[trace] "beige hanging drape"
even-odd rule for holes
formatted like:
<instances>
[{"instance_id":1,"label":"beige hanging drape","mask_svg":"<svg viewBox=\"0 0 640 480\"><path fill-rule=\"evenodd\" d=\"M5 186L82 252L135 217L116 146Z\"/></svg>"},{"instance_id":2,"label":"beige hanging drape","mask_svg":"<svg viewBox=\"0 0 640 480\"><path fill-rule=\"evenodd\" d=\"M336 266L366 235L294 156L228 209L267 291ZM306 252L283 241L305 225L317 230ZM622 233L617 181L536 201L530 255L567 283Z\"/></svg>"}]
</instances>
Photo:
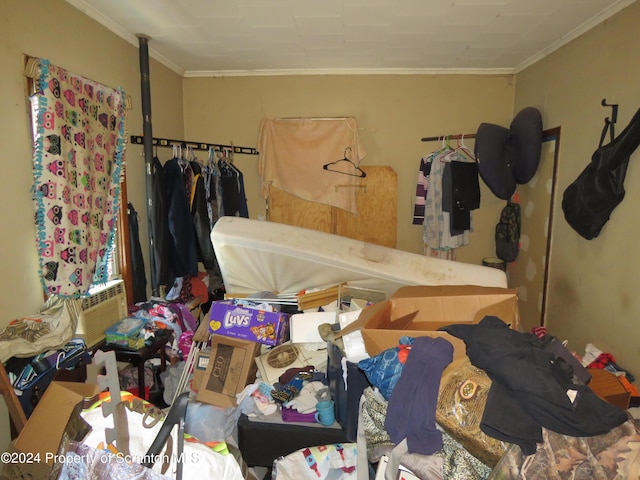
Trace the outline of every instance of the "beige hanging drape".
<instances>
[{"instance_id":1,"label":"beige hanging drape","mask_svg":"<svg viewBox=\"0 0 640 480\"><path fill-rule=\"evenodd\" d=\"M324 119L306 118L289 119L265 117L261 125L258 143L260 153L259 164L259 174L261 178L263 198L268 199L270 185L305 200L334 206L353 213L357 213L355 197L357 188L352 188L360 183L360 178L354 175L355 169L366 154L359 141L357 125L354 118L328 118ZM334 166L343 173L323 169L324 165L343 159L345 155L354 165L344 162Z\"/></svg>"}]
</instances>

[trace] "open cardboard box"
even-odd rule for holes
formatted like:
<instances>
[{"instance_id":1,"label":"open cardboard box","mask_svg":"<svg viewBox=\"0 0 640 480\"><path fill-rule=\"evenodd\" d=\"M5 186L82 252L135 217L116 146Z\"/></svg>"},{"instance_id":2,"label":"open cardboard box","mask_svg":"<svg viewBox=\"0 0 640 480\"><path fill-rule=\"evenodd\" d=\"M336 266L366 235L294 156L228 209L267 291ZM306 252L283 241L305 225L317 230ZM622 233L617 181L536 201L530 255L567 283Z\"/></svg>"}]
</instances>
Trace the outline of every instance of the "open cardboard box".
<instances>
[{"instance_id":1,"label":"open cardboard box","mask_svg":"<svg viewBox=\"0 0 640 480\"><path fill-rule=\"evenodd\" d=\"M71 440L83 440L79 438L73 438L75 434L71 432L70 421L80 421L78 415L82 407L81 403L84 399L93 397L99 393L99 389L97 385L83 383L53 381L48 387L17 438L12 443L8 451L18 459L26 459L23 463L5 463L0 478L5 479L21 478L40 479L48 479L61 443L64 432L72 436ZM75 425L73 430L84 437L91 428L83 421L86 426L85 430Z\"/></svg>"},{"instance_id":2,"label":"open cardboard box","mask_svg":"<svg viewBox=\"0 0 640 480\"><path fill-rule=\"evenodd\" d=\"M519 329L519 319L518 300L515 289L473 286L409 286L399 288L389 300L372 305L362 310L357 320L345 327L337 336L339 337L355 331L361 330L367 352L370 356L374 356L387 349L397 346L400 338L404 336L417 337L421 336L442 337L451 342L454 348L454 359L466 355L466 349L463 341L437 329L447 325L463 323L475 324L488 315L496 316L515 329Z\"/></svg>"},{"instance_id":3,"label":"open cardboard box","mask_svg":"<svg viewBox=\"0 0 640 480\"><path fill-rule=\"evenodd\" d=\"M196 400L202 402L225 408L237 407L236 394L242 392L244 387L255 380L257 369L254 359L260 350L260 343L219 335L213 335L211 349L206 369L198 386Z\"/></svg>"}]
</instances>

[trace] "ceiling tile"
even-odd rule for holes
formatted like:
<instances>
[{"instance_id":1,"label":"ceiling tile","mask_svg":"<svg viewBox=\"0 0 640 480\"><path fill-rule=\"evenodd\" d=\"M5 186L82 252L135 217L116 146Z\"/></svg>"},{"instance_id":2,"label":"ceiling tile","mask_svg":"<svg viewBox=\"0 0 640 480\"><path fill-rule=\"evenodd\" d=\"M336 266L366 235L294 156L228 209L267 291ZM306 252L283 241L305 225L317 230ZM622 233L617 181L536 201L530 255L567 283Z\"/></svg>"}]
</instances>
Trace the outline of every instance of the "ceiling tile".
<instances>
[{"instance_id":1,"label":"ceiling tile","mask_svg":"<svg viewBox=\"0 0 640 480\"><path fill-rule=\"evenodd\" d=\"M344 48L345 44L344 36L340 35L319 35L315 36L305 36L302 40L303 46L307 51L314 50L326 50L330 49L335 50L340 50Z\"/></svg>"},{"instance_id":2,"label":"ceiling tile","mask_svg":"<svg viewBox=\"0 0 640 480\"><path fill-rule=\"evenodd\" d=\"M293 5L293 15L296 17L306 17L341 16L343 13L343 0L324 0L320 1L316 0L296 0Z\"/></svg>"},{"instance_id":3,"label":"ceiling tile","mask_svg":"<svg viewBox=\"0 0 640 480\"><path fill-rule=\"evenodd\" d=\"M143 33L151 36L150 53L181 73L194 69L201 71L221 72L227 69L241 70L339 68L385 69L448 68L517 68L532 59L539 58L622 9L635 0L224 0L66 0L71 4L134 44L139 44L134 34Z\"/></svg>"},{"instance_id":4,"label":"ceiling tile","mask_svg":"<svg viewBox=\"0 0 640 480\"><path fill-rule=\"evenodd\" d=\"M403 34L418 34L429 33L433 31L441 24L439 17L419 16L405 16L403 15L394 17L392 29L391 28L392 33Z\"/></svg>"},{"instance_id":5,"label":"ceiling tile","mask_svg":"<svg viewBox=\"0 0 640 480\"><path fill-rule=\"evenodd\" d=\"M529 0L514 0L507 4L501 12L503 16L516 15L520 16L527 15L534 16L547 15L556 10L566 0L537 0L533 1Z\"/></svg>"},{"instance_id":6,"label":"ceiling tile","mask_svg":"<svg viewBox=\"0 0 640 480\"><path fill-rule=\"evenodd\" d=\"M289 27L294 25L294 19L290 8L286 6L254 6L245 11L245 17L249 27Z\"/></svg>"},{"instance_id":7,"label":"ceiling tile","mask_svg":"<svg viewBox=\"0 0 640 480\"><path fill-rule=\"evenodd\" d=\"M442 25L461 25L470 26L487 25L497 17L500 12L499 6L491 5L478 5L464 6L454 5L447 16L441 20Z\"/></svg>"},{"instance_id":8,"label":"ceiling tile","mask_svg":"<svg viewBox=\"0 0 640 480\"><path fill-rule=\"evenodd\" d=\"M388 27L383 25L348 25L344 27L345 32L344 37L346 41L375 41L386 38L388 34Z\"/></svg>"},{"instance_id":9,"label":"ceiling tile","mask_svg":"<svg viewBox=\"0 0 640 480\"><path fill-rule=\"evenodd\" d=\"M361 5L357 6L345 6L344 11L344 21L345 25L390 25L394 14L394 10L393 6L387 5L382 5L364 6Z\"/></svg>"},{"instance_id":10,"label":"ceiling tile","mask_svg":"<svg viewBox=\"0 0 640 480\"><path fill-rule=\"evenodd\" d=\"M343 23L341 17L295 17L295 23L298 28L299 33L302 38L309 35L330 35L343 34L344 32Z\"/></svg>"}]
</instances>

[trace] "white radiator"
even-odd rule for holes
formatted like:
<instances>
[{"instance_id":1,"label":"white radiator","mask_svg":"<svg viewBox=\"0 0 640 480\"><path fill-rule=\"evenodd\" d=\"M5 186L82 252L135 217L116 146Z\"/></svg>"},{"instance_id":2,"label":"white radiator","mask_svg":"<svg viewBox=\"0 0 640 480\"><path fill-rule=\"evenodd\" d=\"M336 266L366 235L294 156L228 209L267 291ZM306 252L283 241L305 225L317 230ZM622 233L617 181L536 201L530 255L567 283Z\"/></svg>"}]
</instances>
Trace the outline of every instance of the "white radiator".
<instances>
[{"instance_id":1,"label":"white radiator","mask_svg":"<svg viewBox=\"0 0 640 480\"><path fill-rule=\"evenodd\" d=\"M127 304L125 286L122 280L111 281L92 290L89 296L78 299L80 314L76 331L76 336L84 338L86 343L89 348L105 339L105 330L109 327L127 316Z\"/></svg>"}]
</instances>

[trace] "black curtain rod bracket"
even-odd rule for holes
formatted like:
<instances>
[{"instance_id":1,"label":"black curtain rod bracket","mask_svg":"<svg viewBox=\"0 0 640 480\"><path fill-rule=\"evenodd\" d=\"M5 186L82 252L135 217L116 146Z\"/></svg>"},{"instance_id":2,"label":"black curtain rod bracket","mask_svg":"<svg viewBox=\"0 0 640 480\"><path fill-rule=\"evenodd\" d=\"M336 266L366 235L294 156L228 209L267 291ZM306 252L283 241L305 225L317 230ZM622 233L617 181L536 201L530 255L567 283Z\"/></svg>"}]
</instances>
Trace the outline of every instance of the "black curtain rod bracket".
<instances>
[{"instance_id":1,"label":"black curtain rod bracket","mask_svg":"<svg viewBox=\"0 0 640 480\"><path fill-rule=\"evenodd\" d=\"M172 147L175 145L179 145L184 148L189 147L194 150L203 151L207 151L211 148L218 150L229 150L236 154L259 155L259 152L256 148L222 144L216 144L203 142L199 142L153 137L152 140L152 145L159 147ZM131 135L130 140L130 144L143 145L144 143L144 136Z\"/></svg>"}]
</instances>

